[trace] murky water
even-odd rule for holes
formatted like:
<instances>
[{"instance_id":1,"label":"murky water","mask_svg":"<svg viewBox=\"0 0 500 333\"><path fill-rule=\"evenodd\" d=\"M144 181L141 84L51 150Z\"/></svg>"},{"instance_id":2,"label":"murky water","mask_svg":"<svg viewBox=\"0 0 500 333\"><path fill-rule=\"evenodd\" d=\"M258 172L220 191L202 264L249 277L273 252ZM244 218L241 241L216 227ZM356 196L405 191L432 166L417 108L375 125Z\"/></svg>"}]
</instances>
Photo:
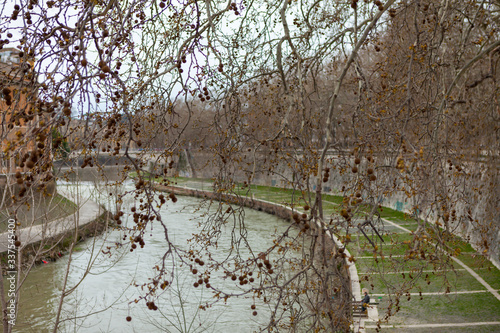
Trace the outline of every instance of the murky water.
<instances>
[{"instance_id":1,"label":"murky water","mask_svg":"<svg viewBox=\"0 0 500 333\"><path fill-rule=\"evenodd\" d=\"M79 244L69 267L68 286L78 286L65 300L62 316L65 320L60 331L69 332L253 332L268 319L269 308L250 297L230 298L227 304L218 303L206 311L200 310L199 305L214 299L212 290L204 287L193 288L195 278L186 265L182 266L179 262L170 263L174 284L159 296L158 311L148 310L143 300L136 305L133 301L143 294L134 284L143 284L155 275L152 267L158 264L167 247L162 229L157 224L145 237L146 247L130 253L128 244L113 251L111 256L102 254L102 249L123 242L122 232L117 230ZM68 255L58 261L37 267L29 275L22 290L21 306L15 332L51 332L68 263ZM202 219L199 212L193 213L201 201L195 198L179 197L178 202L162 208L161 215L168 228L170 239L182 248L188 249L187 241L198 228L198 224ZM245 222L248 232L248 240L254 252L262 251L271 246L276 229L283 230L290 226L287 222L266 213L245 209ZM91 194L113 210L113 204L109 197L109 189L100 188L98 192L90 182L77 186L83 197ZM213 254L215 259L227 258L231 245L230 228L223 233ZM238 292L239 284L214 274L210 281L213 287ZM75 185L58 185L61 190L74 191ZM258 316L252 316L251 304L257 304ZM122 204L125 212L133 202L129 201ZM127 316L133 317L130 322L125 321ZM128 185L124 189L132 189L132 185Z\"/></svg>"}]
</instances>

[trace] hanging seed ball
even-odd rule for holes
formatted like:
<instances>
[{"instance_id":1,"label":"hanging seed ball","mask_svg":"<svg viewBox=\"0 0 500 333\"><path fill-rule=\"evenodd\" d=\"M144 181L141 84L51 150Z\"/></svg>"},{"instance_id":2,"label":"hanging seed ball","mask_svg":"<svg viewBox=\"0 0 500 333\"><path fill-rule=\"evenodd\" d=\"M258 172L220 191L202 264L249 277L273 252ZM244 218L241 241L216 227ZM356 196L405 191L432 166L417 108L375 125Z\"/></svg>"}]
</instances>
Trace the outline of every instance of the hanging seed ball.
<instances>
[{"instance_id":1,"label":"hanging seed ball","mask_svg":"<svg viewBox=\"0 0 500 333\"><path fill-rule=\"evenodd\" d=\"M253 311L252 315L253 313L253 316L255 316L257 315L257 311Z\"/></svg>"},{"instance_id":2,"label":"hanging seed ball","mask_svg":"<svg viewBox=\"0 0 500 333\"><path fill-rule=\"evenodd\" d=\"M373 174L371 175L370 176L370 181L374 181L378 178Z\"/></svg>"},{"instance_id":3,"label":"hanging seed ball","mask_svg":"<svg viewBox=\"0 0 500 333\"><path fill-rule=\"evenodd\" d=\"M353 174L354 173L357 173L358 171L358 169L355 165L352 169Z\"/></svg>"},{"instance_id":4,"label":"hanging seed ball","mask_svg":"<svg viewBox=\"0 0 500 333\"><path fill-rule=\"evenodd\" d=\"M354 164L360 164L361 160L360 162L360 158L356 158L354 162L356 163Z\"/></svg>"},{"instance_id":5,"label":"hanging seed ball","mask_svg":"<svg viewBox=\"0 0 500 333\"><path fill-rule=\"evenodd\" d=\"M199 286L198 282L196 282L192 285L196 288Z\"/></svg>"},{"instance_id":6,"label":"hanging seed ball","mask_svg":"<svg viewBox=\"0 0 500 333\"><path fill-rule=\"evenodd\" d=\"M110 71L110 67L108 65L104 65L102 68L102 71L105 73L109 73Z\"/></svg>"},{"instance_id":7,"label":"hanging seed ball","mask_svg":"<svg viewBox=\"0 0 500 333\"><path fill-rule=\"evenodd\" d=\"M307 214L303 213L305 214L302 214L302 218L305 219L307 219Z\"/></svg>"},{"instance_id":8,"label":"hanging seed ball","mask_svg":"<svg viewBox=\"0 0 500 333\"><path fill-rule=\"evenodd\" d=\"M253 305L251 305L251 309L254 310L256 309L256 307L253 303Z\"/></svg>"},{"instance_id":9,"label":"hanging seed ball","mask_svg":"<svg viewBox=\"0 0 500 333\"><path fill-rule=\"evenodd\" d=\"M14 244L17 248L18 247L22 244L21 243L18 239L17 242L16 240Z\"/></svg>"},{"instance_id":10,"label":"hanging seed ball","mask_svg":"<svg viewBox=\"0 0 500 333\"><path fill-rule=\"evenodd\" d=\"M127 316L126 319L129 323L132 319L131 316Z\"/></svg>"},{"instance_id":11,"label":"hanging seed ball","mask_svg":"<svg viewBox=\"0 0 500 333\"><path fill-rule=\"evenodd\" d=\"M361 193L359 192L357 192L356 195L356 197L359 197L357 198L361 197Z\"/></svg>"},{"instance_id":12,"label":"hanging seed ball","mask_svg":"<svg viewBox=\"0 0 500 333\"><path fill-rule=\"evenodd\" d=\"M373 173L373 169L371 168L370 167L367 171L368 175L374 174Z\"/></svg>"},{"instance_id":13,"label":"hanging seed ball","mask_svg":"<svg viewBox=\"0 0 500 333\"><path fill-rule=\"evenodd\" d=\"M237 279L236 275L232 275L231 279L234 281Z\"/></svg>"},{"instance_id":14,"label":"hanging seed ball","mask_svg":"<svg viewBox=\"0 0 500 333\"><path fill-rule=\"evenodd\" d=\"M82 59L81 61L81 65L85 67L86 65L87 67L88 61L86 59Z\"/></svg>"},{"instance_id":15,"label":"hanging seed ball","mask_svg":"<svg viewBox=\"0 0 500 333\"><path fill-rule=\"evenodd\" d=\"M310 209L309 205L306 205L302 208L306 211Z\"/></svg>"},{"instance_id":16,"label":"hanging seed ball","mask_svg":"<svg viewBox=\"0 0 500 333\"><path fill-rule=\"evenodd\" d=\"M192 270L193 275L194 274L198 274L196 273L198 272L196 268Z\"/></svg>"}]
</instances>

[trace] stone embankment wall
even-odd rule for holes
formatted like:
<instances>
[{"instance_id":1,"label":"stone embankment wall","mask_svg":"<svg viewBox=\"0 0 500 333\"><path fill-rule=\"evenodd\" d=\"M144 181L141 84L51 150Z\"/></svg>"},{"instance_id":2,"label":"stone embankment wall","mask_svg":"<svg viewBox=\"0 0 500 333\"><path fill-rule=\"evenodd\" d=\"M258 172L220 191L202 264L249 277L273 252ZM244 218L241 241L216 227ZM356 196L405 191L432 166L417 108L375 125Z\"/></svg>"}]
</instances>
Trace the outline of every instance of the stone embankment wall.
<instances>
[{"instance_id":1,"label":"stone embankment wall","mask_svg":"<svg viewBox=\"0 0 500 333\"><path fill-rule=\"evenodd\" d=\"M155 189L166 192L172 192L179 195L189 196L201 198L210 199L227 202L265 212L279 217L290 222L292 219L293 211L288 207L261 200L244 197L240 197L215 193L213 192L181 187L171 186L155 185Z\"/></svg>"},{"instance_id":2,"label":"stone embankment wall","mask_svg":"<svg viewBox=\"0 0 500 333\"><path fill-rule=\"evenodd\" d=\"M179 195L189 196L212 200L227 202L275 215L289 222L294 222L293 215L302 212L294 211L289 207L282 205L257 199L224 194L201 190L189 188L174 186L155 185L155 188L160 191L172 193ZM342 295L344 309L346 318L350 318L352 314L351 307L351 302L354 297L355 301L361 301L361 291L358 274L355 264L349 261L350 254L348 250L344 249L342 254L338 253L338 248L343 247L339 240L327 230L321 226L318 221L318 225L310 225L310 234L323 235L327 237L324 241L328 251L332 252L335 258L339 257L344 259L344 264L340 272L343 281L347 281L346 292Z\"/></svg>"},{"instance_id":3,"label":"stone embankment wall","mask_svg":"<svg viewBox=\"0 0 500 333\"><path fill-rule=\"evenodd\" d=\"M449 210L455 210L455 219L449 221L447 229L468 240L474 248L480 252L485 250L490 260L500 269L500 207L497 202L500 197L500 179L498 172L497 157L482 157L481 159L462 162L460 167L470 175L457 177L455 168L449 169L448 162L443 160L441 166L442 172L438 184L430 179L420 179L419 182L427 182L422 187L422 191L416 195L411 195L407 192L394 192L389 189L395 184L401 184L402 173L395 168L395 161L389 159L380 164L393 167L387 167L382 170L376 170L378 188L387 187L381 192L388 193L377 198L381 205L413 215L417 213L421 219L433 223L443 215L441 209L434 204L438 198L446 197L445 201L454 207ZM211 153L200 151L189 151L183 150L179 161L179 157L174 158L175 167L169 171L170 175L177 175L183 177L192 177L193 173L198 178L212 178L220 173L221 166ZM252 184L282 187L291 187L288 181L296 178L288 166L283 161L274 166L274 174L270 173L264 168L260 168L268 155L262 154L257 157L257 165L256 172L252 180ZM342 173L333 169L327 182L323 183L323 189L324 193L340 194L339 190L352 179L353 175L349 172ZM225 174L238 182L248 181L248 171L253 168L253 159L249 156L243 156L240 165L244 165L247 171L235 168ZM332 159L341 158L347 165L354 165L353 157L349 155L340 157L332 155L328 157ZM149 170L155 172L163 169L164 165L155 167L152 163ZM363 158L359 167L361 172L366 162ZM419 166L413 165L406 172L410 172ZM311 189L315 190L315 184L310 184ZM185 160L189 157L189 164L181 160ZM418 212L413 208L418 207Z\"/></svg>"},{"instance_id":4,"label":"stone embankment wall","mask_svg":"<svg viewBox=\"0 0 500 333\"><path fill-rule=\"evenodd\" d=\"M63 167L56 169L55 175L60 179L73 182L78 181L94 182L107 181L122 181L126 179L128 171L122 166L110 166L100 167L94 166L92 167L88 166L84 168L76 167L73 168L69 167Z\"/></svg>"},{"instance_id":5,"label":"stone embankment wall","mask_svg":"<svg viewBox=\"0 0 500 333\"><path fill-rule=\"evenodd\" d=\"M49 238L32 242L23 246L21 253L23 257L23 262L32 263L30 262L41 263L41 260L54 261L64 255L75 239L75 228L63 231L60 233ZM88 238L97 236L103 233L108 227L109 222L113 221L111 213L105 212L92 221L79 227L76 233L76 243L81 242ZM0 260L4 261L6 258L7 252L0 252Z\"/></svg>"}]
</instances>

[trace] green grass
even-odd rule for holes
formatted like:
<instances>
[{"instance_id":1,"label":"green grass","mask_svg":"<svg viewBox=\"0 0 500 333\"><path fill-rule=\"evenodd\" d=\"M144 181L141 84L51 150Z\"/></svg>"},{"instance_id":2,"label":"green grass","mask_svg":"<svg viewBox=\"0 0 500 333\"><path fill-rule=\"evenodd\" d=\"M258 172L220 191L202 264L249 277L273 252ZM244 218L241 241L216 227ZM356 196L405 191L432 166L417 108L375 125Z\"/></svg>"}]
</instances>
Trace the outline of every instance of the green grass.
<instances>
[{"instance_id":1,"label":"green grass","mask_svg":"<svg viewBox=\"0 0 500 333\"><path fill-rule=\"evenodd\" d=\"M53 197L45 197L41 196L35 199L31 206L23 205L17 210L17 222L21 223L21 228L33 225L38 225L43 223L61 218L74 214L78 208L76 204L70 200L59 194L57 194ZM0 209L0 232L6 232L8 227L7 222L10 217L6 209Z\"/></svg>"},{"instance_id":2,"label":"green grass","mask_svg":"<svg viewBox=\"0 0 500 333\"><path fill-rule=\"evenodd\" d=\"M461 327L453 326L448 327L418 328L389 328L384 328L379 332L396 333L437 333L435 332L444 333L491 333L500 331L500 325L482 325L478 326L465 326ZM368 333L375 333L377 332L375 328L367 328L366 331Z\"/></svg>"},{"instance_id":3,"label":"green grass","mask_svg":"<svg viewBox=\"0 0 500 333\"><path fill-rule=\"evenodd\" d=\"M431 262L426 260L422 260L418 258L410 259L403 257L396 257L386 256L383 260L379 255L376 262L370 255L369 258L359 257L356 260L357 267L359 272L376 272L380 271L387 272L393 272L410 271L414 269L423 269L429 271L434 271L439 272L444 271L457 272L461 272L462 267L453 261L450 260L446 261L446 257L435 262Z\"/></svg>"},{"instance_id":4,"label":"green grass","mask_svg":"<svg viewBox=\"0 0 500 333\"><path fill-rule=\"evenodd\" d=\"M500 290L500 272L497 268L492 265L490 266L486 266L481 269L474 269L474 271L484 279L492 288L496 290Z\"/></svg>"},{"instance_id":5,"label":"green grass","mask_svg":"<svg viewBox=\"0 0 500 333\"><path fill-rule=\"evenodd\" d=\"M372 284L374 287L371 293L387 293L388 291L387 287L391 286L397 289L402 289L412 286L410 292L414 293L419 292L427 293L428 292L445 292L448 287L451 292L457 291L480 290L485 290L484 286L477 281L472 275L465 271L457 271L455 272L449 271L444 274L443 272L431 273L424 273L419 277L414 273L412 274L405 273L405 278L403 278L403 274L387 274L382 277L378 275L370 275L368 280L361 283L363 287L370 288ZM426 274L428 277L427 282L425 278ZM409 278L412 275L414 279Z\"/></svg>"},{"instance_id":6,"label":"green grass","mask_svg":"<svg viewBox=\"0 0 500 333\"><path fill-rule=\"evenodd\" d=\"M488 293L480 293L476 294L464 294L432 296L422 296L422 300L417 296L412 296L409 302L406 297L402 297L400 301L400 312L389 322L393 324L397 323L402 324L447 323L481 322L494 321L500 321L500 303L495 297ZM380 318L385 312L389 303L388 298L384 297L381 303L378 307ZM473 326L470 331L475 332Z\"/></svg>"}]
</instances>

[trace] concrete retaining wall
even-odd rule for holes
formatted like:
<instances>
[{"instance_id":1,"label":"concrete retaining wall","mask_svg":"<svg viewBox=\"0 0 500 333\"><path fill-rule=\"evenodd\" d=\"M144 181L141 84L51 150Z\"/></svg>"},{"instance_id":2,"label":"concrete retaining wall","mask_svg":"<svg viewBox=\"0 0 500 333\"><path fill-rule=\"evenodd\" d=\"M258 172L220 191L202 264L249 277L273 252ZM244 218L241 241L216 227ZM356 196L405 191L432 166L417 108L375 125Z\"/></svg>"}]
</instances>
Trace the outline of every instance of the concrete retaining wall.
<instances>
[{"instance_id":1,"label":"concrete retaining wall","mask_svg":"<svg viewBox=\"0 0 500 333\"><path fill-rule=\"evenodd\" d=\"M252 198L235 196L189 188L184 187L172 186L155 185L155 189L165 192L172 192L179 195L189 196L226 202L241 206L243 206L277 216L289 222L294 222L293 214L302 213L294 210L286 206L262 200ZM350 302L345 314L349 319L352 314L350 304L353 296L355 301L361 301L361 291L357 269L354 263L347 260L351 255L346 248L341 256L344 258L344 268L341 272L343 278L349 281L349 292L346 298ZM343 247L342 243L333 235L327 230L321 226L318 221L318 225L310 225L310 234L323 234L331 241L327 243L336 258L338 253L338 248Z\"/></svg>"},{"instance_id":2,"label":"concrete retaining wall","mask_svg":"<svg viewBox=\"0 0 500 333\"><path fill-rule=\"evenodd\" d=\"M455 178L454 169L449 171L445 160L441 168L446 171L441 175L438 184L429 179L421 179L425 184L422 191L416 196L409 197L408 193L398 192L391 192L379 198L381 205L410 214L415 214L414 207L419 207L418 213L420 218L432 223L436 221L441 213L440 208L435 206L436 198L442 196L447 197L447 203L451 205L456 212L456 219L448 224L448 229L457 235L468 239L472 246L481 253L486 249L488 257L500 270L500 208L497 201L500 196L500 177L498 177L498 167L494 164L494 160L490 161L464 161L461 166L472 176L459 179ZM221 166L210 152L190 152L190 166L188 170L184 164L170 171L171 174L190 178L195 171L197 178L212 178L220 173ZM259 168L265 164L266 154L262 153L257 158L263 163L259 163L251 183L259 185L282 187L290 187L289 181L296 178L290 168L282 162L278 162L274 167L274 173L270 173L264 168ZM323 189L324 193L339 194L339 190L351 180L352 174L348 172L339 172L333 169L327 182L323 183ZM248 180L248 172L252 167L253 160L249 156L243 155L239 165L245 167L248 171L235 167L225 173L238 183ZM401 178L399 171L388 167L386 171L376 169L378 185L399 183ZM353 157L349 155L340 157L333 155L329 158L339 158L344 163L353 165ZM390 166L394 161L386 160L383 164ZM315 191L315 184L310 183L309 187ZM366 161L362 161L360 168L363 168ZM154 165L151 169L154 173Z\"/></svg>"}]
</instances>

